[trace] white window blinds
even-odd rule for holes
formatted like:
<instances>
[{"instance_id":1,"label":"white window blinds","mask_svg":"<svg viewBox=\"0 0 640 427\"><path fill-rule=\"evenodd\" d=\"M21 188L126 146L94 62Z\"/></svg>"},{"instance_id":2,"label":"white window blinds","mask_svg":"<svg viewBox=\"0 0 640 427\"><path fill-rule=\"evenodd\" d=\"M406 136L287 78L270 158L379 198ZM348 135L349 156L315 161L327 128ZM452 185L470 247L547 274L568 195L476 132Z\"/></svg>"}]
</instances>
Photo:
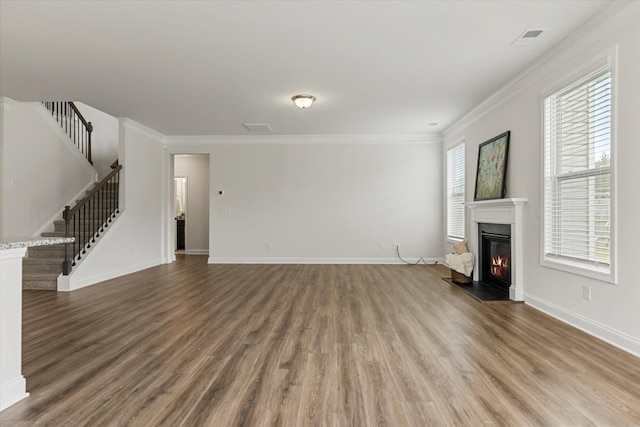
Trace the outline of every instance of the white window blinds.
<instances>
[{"instance_id":1,"label":"white window blinds","mask_svg":"<svg viewBox=\"0 0 640 427\"><path fill-rule=\"evenodd\" d=\"M463 142L452 149L447 151L447 234L449 238L460 239L465 238L465 208L464 204L465 196L465 145Z\"/></svg>"},{"instance_id":2,"label":"white window blinds","mask_svg":"<svg viewBox=\"0 0 640 427\"><path fill-rule=\"evenodd\" d=\"M607 65L544 99L544 259L556 262L598 269L607 272L611 263L612 182L611 178L612 110L612 85L610 67Z\"/></svg>"}]
</instances>

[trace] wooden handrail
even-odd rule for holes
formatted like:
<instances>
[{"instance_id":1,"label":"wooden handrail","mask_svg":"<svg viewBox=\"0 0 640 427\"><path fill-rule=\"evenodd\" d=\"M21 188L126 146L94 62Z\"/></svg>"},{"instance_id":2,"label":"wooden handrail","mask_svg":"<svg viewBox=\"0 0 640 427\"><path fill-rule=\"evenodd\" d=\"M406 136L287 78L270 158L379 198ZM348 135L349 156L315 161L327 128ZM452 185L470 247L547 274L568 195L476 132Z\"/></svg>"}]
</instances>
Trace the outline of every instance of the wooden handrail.
<instances>
[{"instance_id":1,"label":"wooden handrail","mask_svg":"<svg viewBox=\"0 0 640 427\"><path fill-rule=\"evenodd\" d=\"M70 106L73 110L80 120L91 133L93 130L91 123L86 121L86 120L78 109L75 105L73 101L69 101Z\"/></svg>"},{"instance_id":2,"label":"wooden handrail","mask_svg":"<svg viewBox=\"0 0 640 427\"><path fill-rule=\"evenodd\" d=\"M77 238L73 243L65 245L65 259L63 265L63 274L68 275L73 267L82 257L100 235L109 225L119 212L119 190L121 165L116 160L112 165L112 170L72 208L66 205L63 214L65 225L65 237L73 236Z\"/></svg>"},{"instance_id":3,"label":"wooden handrail","mask_svg":"<svg viewBox=\"0 0 640 427\"><path fill-rule=\"evenodd\" d=\"M65 212L69 212L69 214L72 214L79 210L83 205L104 187L111 179L114 176L122 169L122 165L116 165L109 174L108 174L92 189L81 199L78 201L74 207L67 210L66 208L69 206L65 206Z\"/></svg>"},{"instance_id":4,"label":"wooden handrail","mask_svg":"<svg viewBox=\"0 0 640 427\"><path fill-rule=\"evenodd\" d=\"M50 111L52 115L60 124L62 128L69 136L78 149L84 154L86 159L92 164L92 147L91 140L93 128L92 124L85 119L73 102L67 101L62 102L52 101L43 101L44 106Z\"/></svg>"}]
</instances>

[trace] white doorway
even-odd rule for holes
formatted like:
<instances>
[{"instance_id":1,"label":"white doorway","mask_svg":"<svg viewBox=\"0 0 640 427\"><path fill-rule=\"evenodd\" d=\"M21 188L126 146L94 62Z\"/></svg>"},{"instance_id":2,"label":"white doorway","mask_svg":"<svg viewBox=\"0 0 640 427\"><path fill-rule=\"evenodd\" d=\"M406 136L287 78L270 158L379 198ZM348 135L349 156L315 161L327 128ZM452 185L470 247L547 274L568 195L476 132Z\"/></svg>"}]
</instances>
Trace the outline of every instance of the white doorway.
<instances>
[{"instance_id":1,"label":"white doorway","mask_svg":"<svg viewBox=\"0 0 640 427\"><path fill-rule=\"evenodd\" d=\"M174 210L172 219L173 225L173 247L176 253L183 253L187 255L209 255L209 154L174 154L173 159L173 184L172 189Z\"/></svg>"},{"instance_id":2,"label":"white doorway","mask_svg":"<svg viewBox=\"0 0 640 427\"><path fill-rule=\"evenodd\" d=\"M186 241L186 228L187 210L188 180L188 176L176 176L174 179L174 192L175 196L174 201L174 208L176 225L175 226L176 232L174 236L174 248L176 253L184 253L187 246Z\"/></svg>"}]
</instances>

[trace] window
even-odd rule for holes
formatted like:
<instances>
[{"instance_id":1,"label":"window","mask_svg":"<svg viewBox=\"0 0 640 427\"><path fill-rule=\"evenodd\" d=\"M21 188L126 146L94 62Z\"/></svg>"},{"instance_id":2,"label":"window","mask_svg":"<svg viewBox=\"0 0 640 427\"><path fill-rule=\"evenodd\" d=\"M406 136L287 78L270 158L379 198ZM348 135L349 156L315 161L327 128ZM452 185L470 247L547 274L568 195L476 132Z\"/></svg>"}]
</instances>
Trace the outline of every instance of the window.
<instances>
[{"instance_id":1,"label":"window","mask_svg":"<svg viewBox=\"0 0 640 427\"><path fill-rule=\"evenodd\" d=\"M612 75L610 66L606 65L544 99L544 242L543 265L550 266L613 282L613 236L612 231L613 193L612 178Z\"/></svg>"},{"instance_id":2,"label":"window","mask_svg":"<svg viewBox=\"0 0 640 427\"><path fill-rule=\"evenodd\" d=\"M463 239L465 236L465 208L464 204L465 198L465 144L462 143L447 151L447 237L450 239Z\"/></svg>"}]
</instances>

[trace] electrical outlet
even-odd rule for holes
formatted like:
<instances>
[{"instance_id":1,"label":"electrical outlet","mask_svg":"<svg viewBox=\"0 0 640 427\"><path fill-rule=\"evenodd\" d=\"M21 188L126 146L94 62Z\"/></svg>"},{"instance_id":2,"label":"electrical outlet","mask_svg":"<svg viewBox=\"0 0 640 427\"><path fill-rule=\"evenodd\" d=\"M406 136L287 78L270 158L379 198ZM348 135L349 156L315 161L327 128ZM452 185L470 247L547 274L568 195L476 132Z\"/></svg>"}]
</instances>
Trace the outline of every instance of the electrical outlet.
<instances>
[{"instance_id":1,"label":"electrical outlet","mask_svg":"<svg viewBox=\"0 0 640 427\"><path fill-rule=\"evenodd\" d=\"M267 242L265 246L266 250L271 250L272 248L272 244L271 242Z\"/></svg>"},{"instance_id":2,"label":"electrical outlet","mask_svg":"<svg viewBox=\"0 0 640 427\"><path fill-rule=\"evenodd\" d=\"M399 248L399 244L397 243L393 243L393 248L394 250L398 250Z\"/></svg>"},{"instance_id":3,"label":"electrical outlet","mask_svg":"<svg viewBox=\"0 0 640 427\"><path fill-rule=\"evenodd\" d=\"M582 289L583 299L589 301L591 300L591 287L589 286L583 285Z\"/></svg>"},{"instance_id":4,"label":"electrical outlet","mask_svg":"<svg viewBox=\"0 0 640 427\"><path fill-rule=\"evenodd\" d=\"M383 243L379 243L379 250L381 251L385 250L385 244Z\"/></svg>"}]
</instances>

